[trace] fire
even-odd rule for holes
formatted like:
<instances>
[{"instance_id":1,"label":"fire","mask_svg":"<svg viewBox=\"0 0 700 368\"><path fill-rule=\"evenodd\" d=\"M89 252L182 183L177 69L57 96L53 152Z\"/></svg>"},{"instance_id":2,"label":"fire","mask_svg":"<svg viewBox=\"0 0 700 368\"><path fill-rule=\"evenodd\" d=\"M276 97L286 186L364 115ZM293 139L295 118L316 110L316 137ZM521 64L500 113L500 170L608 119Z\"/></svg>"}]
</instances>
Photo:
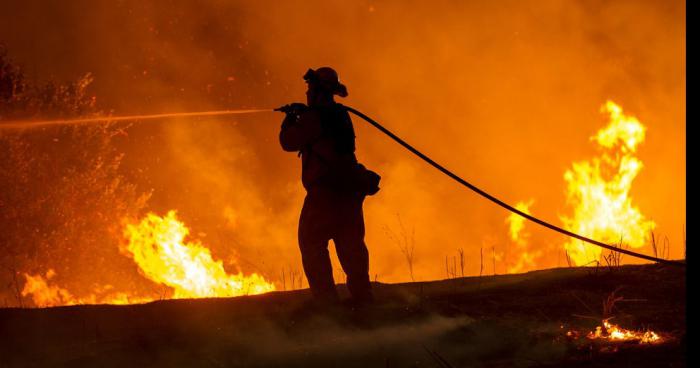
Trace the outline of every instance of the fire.
<instances>
[{"instance_id":1,"label":"fire","mask_svg":"<svg viewBox=\"0 0 700 368\"><path fill-rule=\"evenodd\" d=\"M511 239L518 244L522 244L526 242L525 238L521 236L525 223L525 218L519 215L514 213L510 213L506 220L509 226L509 234ZM529 209L535 201L531 200L528 202L518 202L515 206L515 208L527 214L530 214Z\"/></svg>"},{"instance_id":2,"label":"fire","mask_svg":"<svg viewBox=\"0 0 700 368\"><path fill-rule=\"evenodd\" d=\"M536 265L535 259L541 255L542 251L533 251L528 248L528 242L530 234L524 231L525 225L525 218L514 213L510 213L506 219L506 222L509 227L509 235L511 240L515 243L518 253L518 258L513 266L508 266L508 272L522 272L528 269L534 268ZM529 200L528 202L520 201L515 206L517 209L525 213L530 214L530 208L533 204L535 200Z\"/></svg>"},{"instance_id":3,"label":"fire","mask_svg":"<svg viewBox=\"0 0 700 368\"><path fill-rule=\"evenodd\" d=\"M601 155L589 161L575 162L570 169L565 172L564 178L567 183L567 202L574 207L573 217L561 217L565 227L573 232L609 243L623 243L633 248L642 247L647 241L650 231L654 229L656 223L646 219L637 207L633 206L629 192L633 181L644 165L635 155L637 146L644 141L646 128L633 116L625 115L621 107L611 101L607 101L600 110L609 115L609 124L590 139L597 143L603 151ZM602 252L601 248L572 239L564 245L571 259L576 265L585 265L600 259Z\"/></svg>"},{"instance_id":4,"label":"fire","mask_svg":"<svg viewBox=\"0 0 700 368\"><path fill-rule=\"evenodd\" d=\"M41 274L34 275L24 274L26 281L25 285L21 293L22 297L31 296L32 300L36 306L45 307L87 304L127 304L148 302L154 299L150 298L134 297L122 292L112 292L112 285L105 285L100 287L93 293L84 297L76 297L68 290L57 285L51 285L50 281L57 275L53 269L49 269L43 277Z\"/></svg>"},{"instance_id":5,"label":"fire","mask_svg":"<svg viewBox=\"0 0 700 368\"><path fill-rule=\"evenodd\" d=\"M172 298L226 297L259 294L275 290L274 284L268 282L261 276L254 273L246 277L241 273L230 275L224 270L222 261L214 261L208 248L196 241L184 242L190 230L177 219L175 211L170 211L163 218L150 213L138 224L127 224L123 233L128 243L121 250L135 261L142 275L155 282L173 288ZM43 307L88 304L125 304L144 303L159 299L162 296L136 296L123 292L114 292L112 285L103 285L95 288L91 294L78 297L66 289L57 285L52 281L56 275L54 269L49 269L44 276L24 274L26 282L20 294L24 297L30 296L36 306Z\"/></svg>"},{"instance_id":6,"label":"fire","mask_svg":"<svg viewBox=\"0 0 700 368\"><path fill-rule=\"evenodd\" d=\"M616 325L612 324L607 320L603 320L603 326L596 327L595 331L590 332L587 336L590 339L605 339L613 341L638 341L641 343L657 343L662 341L662 338L656 333L652 331L646 331L642 332L627 330Z\"/></svg>"},{"instance_id":7,"label":"fire","mask_svg":"<svg viewBox=\"0 0 700 368\"><path fill-rule=\"evenodd\" d=\"M22 296L26 296L31 295L33 300L36 305L41 306L70 305L75 304L76 300L71 293L67 290L54 285L49 287L48 281L55 276L55 272L53 269L49 269L46 273L45 278L40 275L30 275L25 273L26 283L21 293Z\"/></svg>"},{"instance_id":8,"label":"fire","mask_svg":"<svg viewBox=\"0 0 700 368\"><path fill-rule=\"evenodd\" d=\"M150 213L139 223L126 225L124 234L129 243L122 250L135 261L143 275L154 282L167 285L174 289L173 298L226 297L244 295L259 294L276 290L274 285L255 273L245 277L242 273L231 275L225 271L222 262L213 259L209 250L197 241L184 242L190 231L182 222L177 220L175 211L170 211L163 217Z\"/></svg>"}]
</instances>

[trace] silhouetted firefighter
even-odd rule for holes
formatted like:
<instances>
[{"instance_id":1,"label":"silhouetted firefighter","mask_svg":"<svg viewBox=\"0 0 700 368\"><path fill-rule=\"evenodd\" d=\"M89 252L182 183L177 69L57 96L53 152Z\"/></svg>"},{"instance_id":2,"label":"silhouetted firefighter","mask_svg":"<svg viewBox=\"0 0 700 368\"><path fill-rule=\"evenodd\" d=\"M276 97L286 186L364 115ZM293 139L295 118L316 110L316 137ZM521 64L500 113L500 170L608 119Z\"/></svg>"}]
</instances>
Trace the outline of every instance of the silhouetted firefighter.
<instances>
[{"instance_id":1,"label":"silhouetted firefighter","mask_svg":"<svg viewBox=\"0 0 700 368\"><path fill-rule=\"evenodd\" d=\"M365 196L375 194L378 190L379 176L358 163L355 154L355 135L350 117L344 106L335 102L334 95L347 96L347 88L339 82L337 73L330 67L322 67L315 70L309 69L304 76L309 88L306 93L308 106L300 103L294 103L277 109L286 113L279 136L281 145L285 151L298 152L302 160L302 182L307 192L301 212L298 231L298 238L304 269L313 295L317 300L334 302L338 300L328 249L328 240L333 239L340 263L347 276L347 285L354 302L363 303L373 301L369 277L369 256L364 240L365 231L362 206Z\"/></svg>"}]
</instances>

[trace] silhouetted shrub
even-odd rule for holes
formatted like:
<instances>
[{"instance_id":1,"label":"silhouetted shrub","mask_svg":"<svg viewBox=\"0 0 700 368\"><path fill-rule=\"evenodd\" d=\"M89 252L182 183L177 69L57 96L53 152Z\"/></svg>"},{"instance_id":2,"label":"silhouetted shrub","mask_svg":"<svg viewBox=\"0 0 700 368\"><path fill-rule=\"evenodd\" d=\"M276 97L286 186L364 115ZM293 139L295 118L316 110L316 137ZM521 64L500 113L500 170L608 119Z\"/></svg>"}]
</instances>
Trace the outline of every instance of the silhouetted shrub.
<instances>
[{"instance_id":1,"label":"silhouetted shrub","mask_svg":"<svg viewBox=\"0 0 700 368\"><path fill-rule=\"evenodd\" d=\"M74 293L89 292L96 285L127 283L137 275L128 259L120 255L118 250L123 218L136 215L144 206L149 197L149 193L140 193L137 187L126 180L120 168L123 155L115 149L114 140L125 139L124 129L107 123L90 125L45 127L20 130L0 128L0 244L1 285L12 285L13 273L23 282L23 273L42 273L52 267L56 272L56 282L69 286ZM94 98L87 93L92 78L89 73L70 83L49 82L40 83L27 80L22 70L10 60L4 47L0 46L0 123L22 119L72 118L98 114ZM17 302L11 287L0 288L0 297Z\"/></svg>"}]
</instances>

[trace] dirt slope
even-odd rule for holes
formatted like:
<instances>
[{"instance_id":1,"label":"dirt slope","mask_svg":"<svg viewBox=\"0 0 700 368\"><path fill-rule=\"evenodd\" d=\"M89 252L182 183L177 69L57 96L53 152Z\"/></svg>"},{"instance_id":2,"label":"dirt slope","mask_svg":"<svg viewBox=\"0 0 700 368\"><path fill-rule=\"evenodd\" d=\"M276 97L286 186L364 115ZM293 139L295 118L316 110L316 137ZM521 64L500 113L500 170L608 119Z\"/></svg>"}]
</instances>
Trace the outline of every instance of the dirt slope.
<instances>
[{"instance_id":1,"label":"dirt slope","mask_svg":"<svg viewBox=\"0 0 700 368\"><path fill-rule=\"evenodd\" d=\"M655 265L616 268L554 269L514 275L476 277L420 283L375 285L377 304L363 309L348 306L320 307L309 303L308 291L279 292L258 296L223 299L171 300L131 306L80 306L40 309L0 309L0 367L46 366L55 367L97 366L101 367L148 366L177 367L246 367L250 366L301 367L515 367L549 366L686 367L685 349L686 277L683 268ZM566 337L566 331L575 330L584 334L598 325L603 312L603 302L615 289L625 299L615 304L613 321L623 327L634 329L651 328L669 338L665 344L603 343Z\"/></svg>"}]
</instances>

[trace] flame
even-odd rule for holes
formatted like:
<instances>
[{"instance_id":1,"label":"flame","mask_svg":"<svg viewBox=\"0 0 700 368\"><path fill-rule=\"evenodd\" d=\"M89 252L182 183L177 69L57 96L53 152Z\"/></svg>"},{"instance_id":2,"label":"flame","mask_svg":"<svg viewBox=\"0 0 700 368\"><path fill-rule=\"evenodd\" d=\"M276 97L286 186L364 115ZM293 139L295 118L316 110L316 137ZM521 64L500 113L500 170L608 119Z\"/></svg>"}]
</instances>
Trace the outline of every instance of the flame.
<instances>
[{"instance_id":1,"label":"flame","mask_svg":"<svg viewBox=\"0 0 700 368\"><path fill-rule=\"evenodd\" d=\"M518 244L524 244L527 240L523 237L521 237L521 232L523 231L525 223L525 218L519 215L514 213L510 213L508 217L506 218L506 222L509 226L509 234L511 239ZM530 214L529 209L535 201L531 200L527 202L521 201L516 204L515 208L527 214Z\"/></svg>"},{"instance_id":2,"label":"flame","mask_svg":"<svg viewBox=\"0 0 700 368\"><path fill-rule=\"evenodd\" d=\"M508 266L508 272L523 272L536 266L536 258L541 256L542 252L528 249L528 246L530 234L524 231L526 218L514 213L510 213L506 218L506 222L509 227L509 235L511 239L515 244L518 252L518 258L513 266ZM530 208L535 201L531 199L527 202L521 201L515 205L516 209L528 214L530 214Z\"/></svg>"},{"instance_id":3,"label":"flame","mask_svg":"<svg viewBox=\"0 0 700 368\"><path fill-rule=\"evenodd\" d=\"M595 331L590 332L587 336L590 339L605 339L615 341L638 341L641 343L657 343L664 340L656 333L652 331L646 331L642 332L627 330L619 327L619 326L612 324L607 320L603 320L603 326L596 327Z\"/></svg>"},{"instance_id":4,"label":"flame","mask_svg":"<svg viewBox=\"0 0 700 368\"><path fill-rule=\"evenodd\" d=\"M67 290L54 285L49 287L48 281L55 276L55 272L53 269L49 269L45 274L45 278L40 275L30 275L25 273L26 282L21 294L23 296L31 295L34 302L37 306L45 306L68 305L77 304L73 295Z\"/></svg>"},{"instance_id":5,"label":"flame","mask_svg":"<svg viewBox=\"0 0 700 368\"><path fill-rule=\"evenodd\" d=\"M225 297L266 293L275 290L274 285L255 273L245 277L242 273L231 275L226 272L221 261L214 261L209 250L196 241L184 242L190 231L182 222L177 220L175 211L170 211L163 217L150 213L139 223L127 225L124 233L129 244L122 250L136 262L144 276L155 282L174 288L173 298Z\"/></svg>"},{"instance_id":6,"label":"flame","mask_svg":"<svg viewBox=\"0 0 700 368\"><path fill-rule=\"evenodd\" d=\"M198 242L184 242L190 231L182 222L177 220L175 211L170 211L163 218L150 213L138 224L127 224L124 231L128 244L120 250L135 261L141 273L152 281L172 287L174 298L225 297L258 294L276 290L274 285L255 273L245 277L242 273L232 275L225 272L222 261L214 261L209 250ZM114 292L111 285L97 286L90 295L78 297L66 289L51 283L56 274L53 269L49 269L44 276L24 274L26 282L21 293L23 297L30 296L36 306L44 307L89 304L123 304L146 303L163 297L161 296L134 296L124 292Z\"/></svg>"},{"instance_id":7,"label":"flame","mask_svg":"<svg viewBox=\"0 0 700 368\"><path fill-rule=\"evenodd\" d=\"M154 300L150 298L138 297L129 296L127 293L119 292L111 292L112 286L107 285L97 288L94 293L83 297L76 297L66 289L56 285L49 284L56 274L53 269L49 269L43 277L41 274L34 275L24 274L26 282L21 293L22 297L31 296L32 300L36 306L45 307L87 304L128 304L148 302Z\"/></svg>"},{"instance_id":8,"label":"flame","mask_svg":"<svg viewBox=\"0 0 700 368\"><path fill-rule=\"evenodd\" d=\"M645 219L639 209L632 205L632 200L629 194L632 182L644 165L635 155L637 146L644 141L646 128L633 116L625 115L621 107L611 101L607 101L600 110L609 115L609 125L590 138L604 150L601 156L588 161L576 162L572 164L572 168L565 172L564 178L567 183L567 203L574 205L573 217L561 217L565 227L573 232L609 243L623 243L633 248L640 248L647 242L648 234L656 227L653 221ZM575 265L585 265L599 260L602 253L601 248L572 239L564 246Z\"/></svg>"}]
</instances>

